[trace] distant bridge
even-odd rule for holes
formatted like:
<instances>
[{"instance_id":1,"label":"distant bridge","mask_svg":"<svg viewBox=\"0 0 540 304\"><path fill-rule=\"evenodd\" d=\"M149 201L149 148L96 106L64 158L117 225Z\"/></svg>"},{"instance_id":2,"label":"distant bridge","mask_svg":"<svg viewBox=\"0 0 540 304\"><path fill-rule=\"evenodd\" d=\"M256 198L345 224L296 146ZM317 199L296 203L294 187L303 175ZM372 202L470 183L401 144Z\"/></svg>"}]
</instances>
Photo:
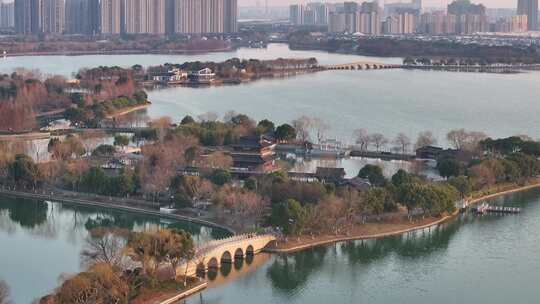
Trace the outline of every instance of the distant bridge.
<instances>
[{"instance_id":1,"label":"distant bridge","mask_svg":"<svg viewBox=\"0 0 540 304\"><path fill-rule=\"evenodd\" d=\"M223 263L233 263L235 259L242 259L249 255L253 255L260 252L270 243L276 240L276 236L269 234L258 235L252 234L243 234L219 240L215 240L202 244L196 251L194 259L186 264L180 265L177 273L187 273L187 275L194 275L198 272L205 272L210 269L219 269Z\"/></svg>"},{"instance_id":2,"label":"distant bridge","mask_svg":"<svg viewBox=\"0 0 540 304\"><path fill-rule=\"evenodd\" d=\"M402 64L391 64L378 62L360 61L359 62L347 63L343 64L325 65L321 66L322 69L327 70L368 70L387 69L391 69L402 68Z\"/></svg>"}]
</instances>

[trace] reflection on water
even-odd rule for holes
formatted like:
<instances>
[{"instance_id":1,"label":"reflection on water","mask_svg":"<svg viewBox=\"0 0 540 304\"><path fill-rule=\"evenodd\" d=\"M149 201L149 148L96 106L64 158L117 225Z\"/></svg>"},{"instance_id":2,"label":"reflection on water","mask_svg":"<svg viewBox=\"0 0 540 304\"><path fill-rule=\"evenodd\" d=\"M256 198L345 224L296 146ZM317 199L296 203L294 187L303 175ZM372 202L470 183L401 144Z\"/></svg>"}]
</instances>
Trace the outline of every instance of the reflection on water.
<instances>
[{"instance_id":1,"label":"reflection on water","mask_svg":"<svg viewBox=\"0 0 540 304\"><path fill-rule=\"evenodd\" d=\"M117 227L136 231L153 230L163 227L173 227L186 230L193 234L196 242L203 242L216 238L225 236L225 232L191 223L175 221L131 213L111 211L97 208L85 207L34 200L16 198L0 197L0 276L10 285L12 297L15 303L30 303L34 298L44 295L57 286L59 276L65 273L70 274L79 272L81 268L80 253L89 230L98 227ZM32 282L32 290L27 290L29 282Z\"/></svg>"},{"instance_id":2,"label":"reflection on water","mask_svg":"<svg viewBox=\"0 0 540 304\"><path fill-rule=\"evenodd\" d=\"M241 266L238 272L234 266L224 269L210 277L210 288L186 300L188 304L247 303L417 303L423 304L440 303L446 304L465 303L538 303L537 281L540 266L540 233L540 189L495 199L489 202L524 208L522 214L502 216L495 215L477 216L470 214L461 215L458 219L435 228L421 230L400 236L372 240L345 242L286 255L271 255L258 265Z\"/></svg>"}]
</instances>

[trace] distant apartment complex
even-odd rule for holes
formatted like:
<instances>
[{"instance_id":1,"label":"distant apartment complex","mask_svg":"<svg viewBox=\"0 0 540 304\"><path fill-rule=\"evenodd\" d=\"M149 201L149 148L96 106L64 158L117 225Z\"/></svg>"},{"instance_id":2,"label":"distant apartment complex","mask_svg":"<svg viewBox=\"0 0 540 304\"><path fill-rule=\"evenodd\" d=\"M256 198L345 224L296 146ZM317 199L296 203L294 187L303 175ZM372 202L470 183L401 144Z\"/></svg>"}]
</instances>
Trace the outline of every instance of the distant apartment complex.
<instances>
[{"instance_id":1,"label":"distant apartment complex","mask_svg":"<svg viewBox=\"0 0 540 304\"><path fill-rule=\"evenodd\" d=\"M101 5L99 0L66 0L65 17L66 17L65 26L65 32L69 34L81 34L94 35L100 33L101 27L101 22L100 18L101 14Z\"/></svg>"},{"instance_id":2,"label":"distant apartment complex","mask_svg":"<svg viewBox=\"0 0 540 304\"><path fill-rule=\"evenodd\" d=\"M0 28L12 28L15 26L14 19L14 11L15 7L13 2L9 3L0 3Z\"/></svg>"},{"instance_id":3,"label":"distant apartment complex","mask_svg":"<svg viewBox=\"0 0 540 304\"><path fill-rule=\"evenodd\" d=\"M328 25L330 12L334 11L335 7L333 4L319 3L309 3L306 5L291 5L289 9L290 15L290 20L292 24L297 25Z\"/></svg>"},{"instance_id":4,"label":"distant apartment complex","mask_svg":"<svg viewBox=\"0 0 540 304\"><path fill-rule=\"evenodd\" d=\"M496 22L494 26L494 32L504 32L506 33L511 32L517 33L524 32L528 31L529 26L528 23L528 15L517 15L513 16L504 18L499 18Z\"/></svg>"},{"instance_id":5,"label":"distant apartment complex","mask_svg":"<svg viewBox=\"0 0 540 304\"><path fill-rule=\"evenodd\" d=\"M220 33L233 33L237 31L237 0L16 0L10 4L1 4L0 9L0 24L6 24L2 27L14 27L17 34L35 34L42 33L63 34L84 34L91 35L100 34L111 35L124 33L131 34L170 34L174 33L189 34Z\"/></svg>"},{"instance_id":6,"label":"distant apartment complex","mask_svg":"<svg viewBox=\"0 0 540 304\"><path fill-rule=\"evenodd\" d=\"M305 5L291 5L289 9L290 13L290 22L294 25L327 25L329 33L357 33L369 35L389 34L394 35L420 34L437 35L466 35L481 32L495 31L500 32L524 32L528 30L536 30L538 23L538 0L518 0L517 14L489 21L487 15L485 6L481 4L475 4L468 0L456 0L450 3L445 10L422 12L422 0L413 0L409 2L389 3L380 8L378 1L360 3L351 1L336 4L320 3L309 3Z\"/></svg>"},{"instance_id":7,"label":"distant apartment complex","mask_svg":"<svg viewBox=\"0 0 540 304\"><path fill-rule=\"evenodd\" d=\"M533 31L538 29L538 0L518 0L517 10L517 14L520 15L526 15L527 17L527 29Z\"/></svg>"},{"instance_id":8,"label":"distant apartment complex","mask_svg":"<svg viewBox=\"0 0 540 304\"><path fill-rule=\"evenodd\" d=\"M229 33L237 31L237 0L175 0L174 15L175 33Z\"/></svg>"},{"instance_id":9,"label":"distant apartment complex","mask_svg":"<svg viewBox=\"0 0 540 304\"><path fill-rule=\"evenodd\" d=\"M56 33L60 34L64 32L65 18L65 4L64 0L41 0L41 31L45 33Z\"/></svg>"},{"instance_id":10,"label":"distant apartment complex","mask_svg":"<svg viewBox=\"0 0 540 304\"><path fill-rule=\"evenodd\" d=\"M124 0L124 8L125 30L126 33L135 34L140 33L161 34L165 34L165 0Z\"/></svg>"}]
</instances>

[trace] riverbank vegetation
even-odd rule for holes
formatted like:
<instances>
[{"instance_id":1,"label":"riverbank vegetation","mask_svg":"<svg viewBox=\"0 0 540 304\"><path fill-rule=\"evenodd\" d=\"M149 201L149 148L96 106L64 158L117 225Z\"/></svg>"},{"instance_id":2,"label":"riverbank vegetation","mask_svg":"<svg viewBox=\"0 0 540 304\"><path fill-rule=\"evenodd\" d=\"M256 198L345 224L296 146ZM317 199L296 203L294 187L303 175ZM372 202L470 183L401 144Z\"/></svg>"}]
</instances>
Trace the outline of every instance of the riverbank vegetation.
<instances>
[{"instance_id":1,"label":"riverbank vegetation","mask_svg":"<svg viewBox=\"0 0 540 304\"><path fill-rule=\"evenodd\" d=\"M430 147L437 141L429 131L420 133L414 147L436 151L435 159L441 178L431 179L414 171L399 170L390 176L385 176L381 167L366 164L353 178L345 178L342 168L326 168L317 174L292 172L278 160L265 171L248 171L235 167L235 153L258 156L276 143L301 147L314 146L325 138L328 127L323 120L304 116L279 126L267 119L257 122L245 115L230 111L222 121L215 114L206 113L196 118L186 116L178 125L166 117L155 120L132 137L117 134L113 145L103 144L94 149L87 149L77 134L49 142L52 159L46 162L36 162L27 155L1 154L0 179L2 187L21 191L69 193L71 197L146 207L168 206L200 216L243 232L269 230L281 236L278 248L290 248L319 241L395 232L434 223L454 214L462 201L495 188L510 188L527 184L540 174L539 143L524 136L495 139L488 138L485 134L461 129L449 131L446 139L453 147L449 149ZM378 133L369 133L362 128L354 131L357 150L374 148L382 152L388 151L390 142L397 153L410 153L413 141L403 134L398 134L393 141ZM160 272L155 263L174 263L166 258L149 257L146 252L134 250L129 257L141 265L141 271L153 279ZM124 280L124 273L115 266L89 269L79 280L95 280L105 272L107 279ZM125 240L126 247L139 248L148 242L155 245L161 235L133 235ZM135 154L122 153L130 141L137 144L140 150ZM245 141L251 138L268 140L263 146L260 141ZM128 296L132 294L130 281L126 280ZM124 286L114 294L126 295Z\"/></svg>"},{"instance_id":2,"label":"riverbank vegetation","mask_svg":"<svg viewBox=\"0 0 540 304\"><path fill-rule=\"evenodd\" d=\"M146 93L138 88L138 84L134 80L132 71L115 67L101 67L92 69L84 69L78 72L76 80L71 80L58 76L44 77L37 71L17 70L10 75L0 75L0 130L6 132L22 132L36 130L39 126L39 121L62 117L69 119L77 126L94 127L98 125L106 118L112 116L117 112L128 108L143 105L148 102Z\"/></svg>"},{"instance_id":3,"label":"riverbank vegetation","mask_svg":"<svg viewBox=\"0 0 540 304\"><path fill-rule=\"evenodd\" d=\"M181 230L162 229L154 232L131 232L115 229L96 228L90 231L86 244L81 256L87 269L81 273L65 278L61 284L54 293L41 299L40 303L46 304L81 303L145 303L167 293L178 293L189 288L199 281L194 278L190 278L177 272L177 268L183 263L190 261L194 256L194 244L191 235Z\"/></svg>"},{"instance_id":4,"label":"riverbank vegetation","mask_svg":"<svg viewBox=\"0 0 540 304\"><path fill-rule=\"evenodd\" d=\"M70 36L66 37L58 36L34 37L30 36L22 37L3 37L0 40L0 48L6 51L8 55L20 55L59 54L63 55L68 54L122 54L145 53L172 53L224 51L233 49L230 41L218 39L201 39L181 37L164 37L152 35L124 35L121 37L107 37L107 39L101 39L101 37L84 37Z\"/></svg>"},{"instance_id":5,"label":"riverbank vegetation","mask_svg":"<svg viewBox=\"0 0 540 304\"><path fill-rule=\"evenodd\" d=\"M231 111L220 121L214 113L206 113L196 118L186 116L178 125L166 117L155 120L131 138L124 135L116 136L113 145L102 144L90 151L76 134L49 142L52 161L37 163L26 155L5 155L3 166L3 186L34 191L41 189L55 189L68 190L83 196L89 193L110 197L122 197L125 203L141 201L183 208L211 207L205 214L215 220L242 230L271 226L286 234L303 235L315 235L351 233L357 225L399 220L407 222L453 214L459 200L466 198L472 193L503 183L523 184L540 173L540 166L536 157L540 152L539 143L523 136L503 139L491 139L481 132L451 130L446 137L454 149L437 150L436 167L443 180L431 180L413 171L400 170L390 177L385 176L381 167L368 164L359 171L356 178L346 178L331 170L328 176L308 182L288 173L288 162L277 160L272 170L246 176L234 166L232 153L243 138L273 137L278 143L302 147L311 146L325 138L328 127L323 120L304 116L279 126L266 119L256 122L248 116ZM415 144L405 134L399 134L392 141L379 133L369 133L364 128L353 131L357 149L366 151L372 148L387 153L390 142L397 153L409 153L411 147L420 148L432 145L437 141L429 131L420 133ZM131 141L141 147L139 154L127 159L122 152Z\"/></svg>"},{"instance_id":6,"label":"riverbank vegetation","mask_svg":"<svg viewBox=\"0 0 540 304\"><path fill-rule=\"evenodd\" d=\"M361 55L387 57L405 57L418 58L425 62L428 60L441 60L455 62L463 61L477 63L483 65L498 63L512 64L519 63L527 64L540 63L540 53L538 47L532 46L528 47L514 46L510 45L500 46L483 45L472 43L468 44L444 40L425 41L414 39L370 38L346 39L336 39L332 38L324 39L313 37L308 33L304 32L290 34L289 41L291 48L296 49L321 49L326 51L343 53L343 52Z\"/></svg>"}]
</instances>

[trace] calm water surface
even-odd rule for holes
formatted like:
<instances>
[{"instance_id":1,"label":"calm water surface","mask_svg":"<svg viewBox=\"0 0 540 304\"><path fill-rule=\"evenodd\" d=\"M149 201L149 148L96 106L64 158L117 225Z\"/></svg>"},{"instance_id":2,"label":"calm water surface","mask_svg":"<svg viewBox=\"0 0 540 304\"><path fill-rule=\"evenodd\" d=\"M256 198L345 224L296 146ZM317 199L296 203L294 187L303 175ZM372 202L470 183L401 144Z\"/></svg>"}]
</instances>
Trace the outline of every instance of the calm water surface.
<instances>
[{"instance_id":1,"label":"calm water surface","mask_svg":"<svg viewBox=\"0 0 540 304\"><path fill-rule=\"evenodd\" d=\"M537 116L540 111L539 94L540 72L513 74L461 73L428 71L381 70L377 71L330 71L291 78L259 81L243 85L206 88L172 88L150 92L150 100L154 103L148 110L149 117L170 116L177 120L188 114L195 116L210 111L222 115L231 110L245 113L257 119L269 118L279 123L288 122L302 115L320 117L327 121L331 128L327 135L350 143L352 131L357 128L365 128L372 132L381 132L391 139L400 131L414 138L422 130L432 130L443 145L445 136L450 129L459 128L482 131L491 136L507 136L524 133L534 137L540 137L540 121ZM131 66L135 64L154 65L169 62L180 63L189 60L208 60L219 61L234 57L268 59L280 57L316 57L322 64L353 62L367 57L311 51L293 51L283 44L272 44L266 49L242 49L232 52L185 55L112 55L13 57L0 60L0 72L11 72L15 67L36 68L46 73L70 75L82 67L105 65ZM400 58L367 58L373 60L400 63Z\"/></svg>"},{"instance_id":2,"label":"calm water surface","mask_svg":"<svg viewBox=\"0 0 540 304\"><path fill-rule=\"evenodd\" d=\"M188 299L186 304L259 303L263 304L294 303L382 303L448 304L467 303L484 303L505 304L510 303L537 304L540 293L538 286L540 263L540 189L493 200L492 203L523 207L522 214L507 216L488 215L480 217L468 215L438 228L385 239L341 243L290 255L256 256L254 260L225 269L216 274L211 274L211 288Z\"/></svg>"},{"instance_id":3,"label":"calm water surface","mask_svg":"<svg viewBox=\"0 0 540 304\"><path fill-rule=\"evenodd\" d=\"M26 304L37 298L46 294L59 285L59 277L63 274L72 274L81 271L80 254L89 230L96 227L107 227L114 226L138 231L156 229L160 227L175 227L186 230L192 233L196 241L202 242L225 235L222 231L198 225L172 221L158 218L122 212L115 212L101 209L85 207L76 207L63 204L40 201L0 197L0 278L4 279L10 287L13 302L17 304Z\"/></svg>"}]
</instances>

